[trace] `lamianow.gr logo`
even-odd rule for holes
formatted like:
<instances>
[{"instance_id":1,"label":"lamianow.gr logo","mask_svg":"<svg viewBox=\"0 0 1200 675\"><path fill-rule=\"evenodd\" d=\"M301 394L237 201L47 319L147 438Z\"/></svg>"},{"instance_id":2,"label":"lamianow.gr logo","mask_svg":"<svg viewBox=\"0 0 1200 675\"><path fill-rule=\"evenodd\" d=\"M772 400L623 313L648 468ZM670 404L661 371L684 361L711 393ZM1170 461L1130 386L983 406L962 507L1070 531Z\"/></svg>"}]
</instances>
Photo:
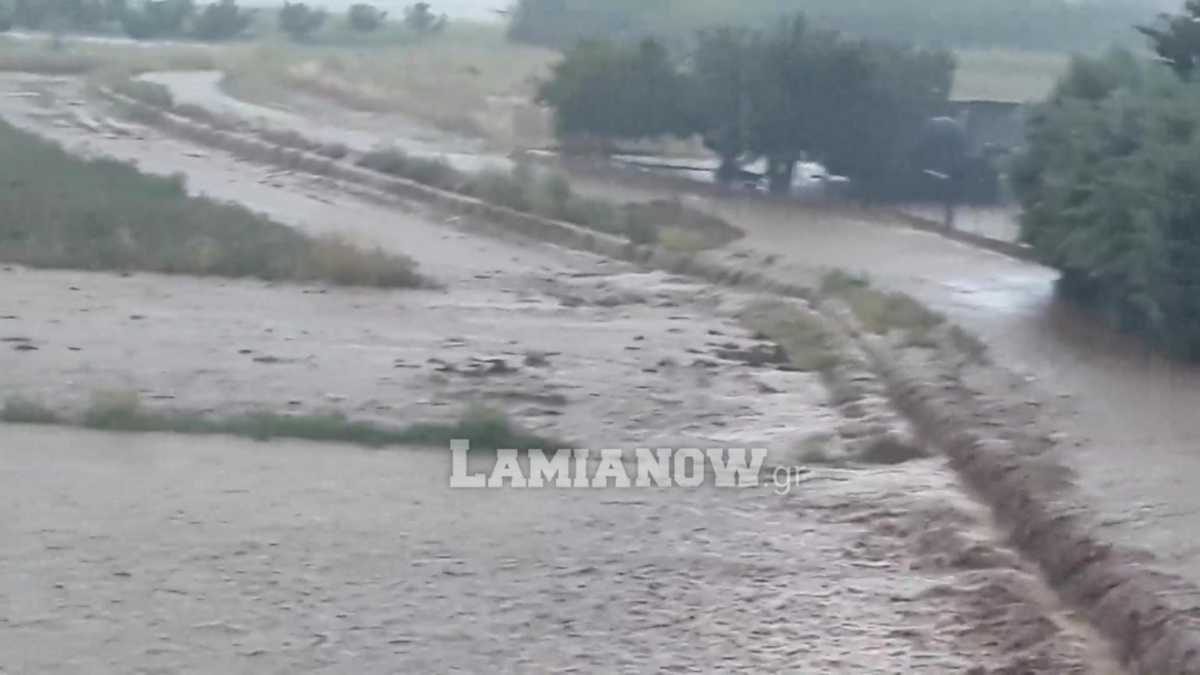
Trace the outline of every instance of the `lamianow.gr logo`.
<instances>
[{"instance_id":1,"label":"lamianow.gr logo","mask_svg":"<svg viewBox=\"0 0 1200 675\"><path fill-rule=\"evenodd\" d=\"M704 485L710 475L716 487L741 488L761 485L761 473L768 454L767 449L723 448L708 449L690 448L641 448L630 451L619 449L561 449L551 454L536 448L521 452L516 449L501 449L494 452L495 461L489 471L472 471L469 465L470 441L459 439L450 443L452 460L450 488L652 488L672 487L695 488Z\"/></svg>"}]
</instances>

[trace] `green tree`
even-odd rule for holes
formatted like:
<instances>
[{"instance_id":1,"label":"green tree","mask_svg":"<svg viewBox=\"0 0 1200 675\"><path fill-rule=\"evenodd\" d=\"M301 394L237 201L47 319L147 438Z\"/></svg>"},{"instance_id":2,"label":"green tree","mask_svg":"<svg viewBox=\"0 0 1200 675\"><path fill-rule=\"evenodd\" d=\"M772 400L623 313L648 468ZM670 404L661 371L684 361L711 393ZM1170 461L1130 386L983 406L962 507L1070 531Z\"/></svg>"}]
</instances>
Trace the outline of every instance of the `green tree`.
<instances>
[{"instance_id":1,"label":"green tree","mask_svg":"<svg viewBox=\"0 0 1200 675\"><path fill-rule=\"evenodd\" d=\"M447 23L446 15L435 15L429 2L418 2L406 7L404 14L404 23L407 28L418 35L432 34L442 31Z\"/></svg>"},{"instance_id":2,"label":"green tree","mask_svg":"<svg viewBox=\"0 0 1200 675\"><path fill-rule=\"evenodd\" d=\"M295 40L300 41L306 40L324 25L327 18L327 11L318 9L314 9L301 2L295 3L285 2L278 15L279 25L281 30Z\"/></svg>"},{"instance_id":3,"label":"green tree","mask_svg":"<svg viewBox=\"0 0 1200 675\"><path fill-rule=\"evenodd\" d=\"M858 195L872 199L904 198L922 179L921 169L914 157L922 131L931 118L946 114L955 66L952 56L941 51L872 43L859 43L852 48L860 51L867 64L865 81L859 86L838 90L840 98L833 108L842 116L820 135L825 145L818 151L833 172L850 177Z\"/></svg>"},{"instance_id":4,"label":"green tree","mask_svg":"<svg viewBox=\"0 0 1200 675\"><path fill-rule=\"evenodd\" d=\"M665 48L654 40L646 40L636 45L627 46L604 42L584 42L572 49L554 68L550 77L539 86L538 101L555 108L558 137L569 140L598 139L605 141L689 134L692 128L689 100L691 92L687 79L673 64Z\"/></svg>"},{"instance_id":5,"label":"green tree","mask_svg":"<svg viewBox=\"0 0 1200 675\"><path fill-rule=\"evenodd\" d=\"M120 19L126 34L135 39L152 39L182 35L186 22L195 14L195 7L192 0L147 0L139 6L127 8Z\"/></svg>"},{"instance_id":6,"label":"green tree","mask_svg":"<svg viewBox=\"0 0 1200 675\"><path fill-rule=\"evenodd\" d=\"M13 4L7 0L0 1L0 33L9 31L13 28L16 22L16 9Z\"/></svg>"},{"instance_id":7,"label":"green tree","mask_svg":"<svg viewBox=\"0 0 1200 675\"><path fill-rule=\"evenodd\" d=\"M716 154L721 162L717 174L718 182L727 183L735 178L740 167L740 160L750 149L751 100L750 89L758 65L760 42L756 33L743 28L723 27L699 32L693 60L691 104L694 108L694 117L707 148Z\"/></svg>"},{"instance_id":8,"label":"green tree","mask_svg":"<svg viewBox=\"0 0 1200 675\"><path fill-rule=\"evenodd\" d=\"M1186 0L1182 15L1160 14L1158 26L1138 26L1137 30L1150 38L1153 47L1161 59L1168 64L1177 74L1185 79L1189 78L1200 61L1200 0Z\"/></svg>"},{"instance_id":9,"label":"green tree","mask_svg":"<svg viewBox=\"0 0 1200 675\"><path fill-rule=\"evenodd\" d=\"M351 6L348 11L347 18L348 25L354 30L360 32L372 32L384 25L388 13L370 4L359 3Z\"/></svg>"},{"instance_id":10,"label":"green tree","mask_svg":"<svg viewBox=\"0 0 1200 675\"><path fill-rule=\"evenodd\" d=\"M196 18L191 32L197 39L212 41L226 40L234 38L245 32L251 24L255 14L255 10L243 10L237 5L236 0L219 0L206 6Z\"/></svg>"},{"instance_id":11,"label":"green tree","mask_svg":"<svg viewBox=\"0 0 1200 675\"><path fill-rule=\"evenodd\" d=\"M1076 59L1050 99L1038 107L1029 123L1028 148L1014 168L1014 184L1023 205L1022 237L1048 263L1062 272L1060 288L1071 297L1094 308L1114 326L1146 335L1182 356L1200 357L1200 203L1200 91L1159 67L1140 66L1129 54L1115 53L1101 59Z\"/></svg>"}]
</instances>

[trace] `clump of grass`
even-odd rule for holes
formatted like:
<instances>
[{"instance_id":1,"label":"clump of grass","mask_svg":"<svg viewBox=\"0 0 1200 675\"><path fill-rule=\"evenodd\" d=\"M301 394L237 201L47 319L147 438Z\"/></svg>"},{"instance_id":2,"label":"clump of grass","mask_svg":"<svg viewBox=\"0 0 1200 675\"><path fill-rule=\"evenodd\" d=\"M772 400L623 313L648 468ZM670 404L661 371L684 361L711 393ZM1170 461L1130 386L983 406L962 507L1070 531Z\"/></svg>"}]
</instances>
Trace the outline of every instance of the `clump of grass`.
<instances>
[{"instance_id":1,"label":"clump of grass","mask_svg":"<svg viewBox=\"0 0 1200 675\"><path fill-rule=\"evenodd\" d=\"M382 173L410 180L441 189L459 191L467 181L467 177L439 157L434 159L414 157L394 148L385 148L373 150L363 154L357 162L358 166Z\"/></svg>"},{"instance_id":2,"label":"clump of grass","mask_svg":"<svg viewBox=\"0 0 1200 675\"><path fill-rule=\"evenodd\" d=\"M342 285L354 285L380 287L417 287L427 283L417 271L415 261L388 253L379 248L365 249L336 236L323 236L312 240L308 258L308 267L299 275L314 280L323 280Z\"/></svg>"},{"instance_id":3,"label":"clump of grass","mask_svg":"<svg viewBox=\"0 0 1200 675\"><path fill-rule=\"evenodd\" d=\"M157 418L149 415L143 411L138 395L133 392L107 390L94 393L89 407L85 410L82 420L83 426L95 429L129 431L167 431L167 424L156 424Z\"/></svg>"},{"instance_id":4,"label":"clump of grass","mask_svg":"<svg viewBox=\"0 0 1200 675\"><path fill-rule=\"evenodd\" d=\"M833 449L836 442L835 436L828 434L818 434L806 437L799 442L796 449L801 463L815 465L843 466L847 463L844 453L838 452Z\"/></svg>"},{"instance_id":5,"label":"clump of grass","mask_svg":"<svg viewBox=\"0 0 1200 675\"><path fill-rule=\"evenodd\" d=\"M464 193L487 202L523 212L532 212L533 201L531 194L530 186L513 173L495 169L484 169L470 178L464 187Z\"/></svg>"},{"instance_id":6,"label":"clump of grass","mask_svg":"<svg viewBox=\"0 0 1200 675\"><path fill-rule=\"evenodd\" d=\"M849 292L870 287L870 280L865 274L856 274L840 269L833 269L824 273L821 278L819 288L821 293L825 295L842 295Z\"/></svg>"},{"instance_id":7,"label":"clump of grass","mask_svg":"<svg viewBox=\"0 0 1200 675\"><path fill-rule=\"evenodd\" d=\"M174 106L174 98L169 88L161 84L137 79L125 78L112 83L111 87L114 91L127 97L148 105L165 110L172 110Z\"/></svg>"},{"instance_id":8,"label":"clump of grass","mask_svg":"<svg viewBox=\"0 0 1200 675\"><path fill-rule=\"evenodd\" d=\"M820 287L822 294L840 298L845 301L865 328L871 332L883 335L895 330L905 333L909 344L925 346L932 343L932 331L945 323L945 316L930 309L912 297L902 292L886 292L873 288L865 276L851 274L841 270L832 270L822 277Z\"/></svg>"},{"instance_id":9,"label":"clump of grass","mask_svg":"<svg viewBox=\"0 0 1200 675\"><path fill-rule=\"evenodd\" d=\"M665 249L680 253L696 253L708 248L709 244L702 235L696 232L677 227L666 227L658 235L659 244Z\"/></svg>"},{"instance_id":10,"label":"clump of grass","mask_svg":"<svg viewBox=\"0 0 1200 675\"><path fill-rule=\"evenodd\" d=\"M989 359L988 346L980 339L957 325L952 325L948 333L952 345L972 362L985 365Z\"/></svg>"},{"instance_id":11,"label":"clump of grass","mask_svg":"<svg viewBox=\"0 0 1200 675\"><path fill-rule=\"evenodd\" d=\"M59 415L39 401L19 396L14 396L7 399L0 409L0 421L8 423L41 424L56 424L61 422Z\"/></svg>"},{"instance_id":12,"label":"clump of grass","mask_svg":"<svg viewBox=\"0 0 1200 675\"><path fill-rule=\"evenodd\" d=\"M286 147L308 151L317 144L295 130L287 129L278 129L265 127L258 130L257 133L262 139L274 144Z\"/></svg>"},{"instance_id":13,"label":"clump of grass","mask_svg":"<svg viewBox=\"0 0 1200 675\"><path fill-rule=\"evenodd\" d=\"M341 159L345 157L349 154L349 149L345 144L338 142L326 142L319 145L314 150L315 153L331 159Z\"/></svg>"},{"instance_id":14,"label":"clump of grass","mask_svg":"<svg viewBox=\"0 0 1200 675\"><path fill-rule=\"evenodd\" d=\"M21 158L20 162L0 162L0 207L6 215L0 222L0 261L37 267L97 270L134 270L178 274L254 277L270 280L329 281L337 284L397 287L411 287L423 283L413 260L375 250L363 250L338 240L314 238L239 206L187 195L183 176L163 177L142 174L130 165L107 159L85 161L70 155L57 146L0 121L0 156Z\"/></svg>"},{"instance_id":15,"label":"clump of grass","mask_svg":"<svg viewBox=\"0 0 1200 675\"><path fill-rule=\"evenodd\" d=\"M741 232L720 218L700 213L677 201L659 200L620 206L601 200L576 195L566 177L556 172L538 175L526 164L518 164L511 172L491 167L470 175L456 170L442 160L413 157L398 149L376 149L363 155L356 163L361 167L474 197L483 201L517 211L569 222L610 234L626 237L635 244L658 244L664 231L673 231L671 243L678 251L691 253L726 243L741 236Z\"/></svg>"},{"instance_id":16,"label":"clump of grass","mask_svg":"<svg viewBox=\"0 0 1200 675\"><path fill-rule=\"evenodd\" d=\"M187 411L159 411L146 409L136 393L127 391L101 391L96 393L78 421L79 426L95 430L129 432L153 432L203 435L222 434L245 437L264 441L279 438L355 444L371 447L399 446L448 447L452 440L467 439L473 451L493 451L500 448L523 449L556 449L568 447L563 441L534 434L514 423L501 411L479 405L470 406L457 421L450 423L422 423L401 427L394 427L354 420L337 411L298 415L258 412L222 417ZM19 398L11 398L0 411L0 421L14 423L51 424L72 424L71 420L55 413L42 404Z\"/></svg>"},{"instance_id":17,"label":"clump of grass","mask_svg":"<svg viewBox=\"0 0 1200 675\"><path fill-rule=\"evenodd\" d=\"M575 197L573 189L569 180L565 175L559 172L550 172L541 179L540 189L535 190L532 201L532 208L533 212L544 217L560 220L570 220L570 206Z\"/></svg>"},{"instance_id":18,"label":"clump of grass","mask_svg":"<svg viewBox=\"0 0 1200 675\"><path fill-rule=\"evenodd\" d=\"M463 439L468 440L472 451L493 451L497 449L561 449L569 446L560 440L543 437L524 430L510 420L502 411L477 404L470 406L455 424L419 424L408 427L403 433L404 443L422 445L448 445L451 440Z\"/></svg>"},{"instance_id":19,"label":"clump of grass","mask_svg":"<svg viewBox=\"0 0 1200 675\"><path fill-rule=\"evenodd\" d=\"M627 211L624 218L624 234L632 243L640 245L653 245L659 243L660 237L659 227L654 223L650 221L640 220L630 218Z\"/></svg>"},{"instance_id":20,"label":"clump of grass","mask_svg":"<svg viewBox=\"0 0 1200 675\"><path fill-rule=\"evenodd\" d=\"M287 148L295 149L320 155L332 159L341 159L349 154L349 149L345 144L338 142L324 142L311 139L294 130L286 129L277 129L269 127L263 127L255 130L255 134L266 141Z\"/></svg>"},{"instance_id":21,"label":"clump of grass","mask_svg":"<svg viewBox=\"0 0 1200 675\"><path fill-rule=\"evenodd\" d=\"M835 338L814 313L802 311L784 302L761 302L750 306L743 313L741 319L749 328L773 341L783 349L792 365L799 370L812 372L827 373L837 367L840 362Z\"/></svg>"},{"instance_id":22,"label":"clump of grass","mask_svg":"<svg viewBox=\"0 0 1200 675\"><path fill-rule=\"evenodd\" d=\"M180 103L173 106L172 111L176 114L218 129L228 130L235 129L242 125L236 120L199 105L190 103Z\"/></svg>"},{"instance_id":23,"label":"clump of grass","mask_svg":"<svg viewBox=\"0 0 1200 675\"><path fill-rule=\"evenodd\" d=\"M723 219L689 205L678 199L658 199L645 202L626 204L623 209L628 228L652 229L659 233L658 239L662 239L661 234L668 230L684 233L692 240L693 247L706 248L723 245L742 237L744 233Z\"/></svg>"}]
</instances>

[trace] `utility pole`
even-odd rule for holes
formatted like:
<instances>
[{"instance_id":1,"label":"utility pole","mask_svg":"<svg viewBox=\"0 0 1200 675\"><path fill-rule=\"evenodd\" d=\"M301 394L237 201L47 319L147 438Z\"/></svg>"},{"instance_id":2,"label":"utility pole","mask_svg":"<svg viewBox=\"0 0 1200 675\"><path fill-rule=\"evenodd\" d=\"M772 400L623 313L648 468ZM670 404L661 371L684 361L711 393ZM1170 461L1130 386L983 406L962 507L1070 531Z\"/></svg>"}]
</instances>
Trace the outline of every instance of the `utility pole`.
<instances>
[{"instance_id":1,"label":"utility pole","mask_svg":"<svg viewBox=\"0 0 1200 675\"><path fill-rule=\"evenodd\" d=\"M926 168L923 172L939 181L943 188L943 226L946 231L953 231L955 228L955 211L954 188L951 175L949 174Z\"/></svg>"}]
</instances>

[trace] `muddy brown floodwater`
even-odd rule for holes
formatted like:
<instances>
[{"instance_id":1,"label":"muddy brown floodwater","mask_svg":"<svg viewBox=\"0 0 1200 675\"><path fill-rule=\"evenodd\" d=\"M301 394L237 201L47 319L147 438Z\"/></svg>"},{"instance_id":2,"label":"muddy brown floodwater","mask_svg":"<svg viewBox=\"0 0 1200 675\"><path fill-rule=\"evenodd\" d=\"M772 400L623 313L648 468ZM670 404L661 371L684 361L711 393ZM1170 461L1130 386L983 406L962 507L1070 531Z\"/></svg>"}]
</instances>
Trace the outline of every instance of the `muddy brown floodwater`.
<instances>
[{"instance_id":1,"label":"muddy brown floodwater","mask_svg":"<svg viewBox=\"0 0 1200 675\"><path fill-rule=\"evenodd\" d=\"M1028 619L1023 631L997 635L988 628L1038 593L1029 580L947 569L930 549L923 560L912 553L921 528L980 517L943 472L922 464L883 471L813 469L800 488L784 498L765 490L572 491L448 490L448 457L440 451L375 452L328 446L6 428L0 462L0 500L6 516L0 528L0 671L17 673L176 672L663 672L962 673L1040 639L1066 618ZM1077 673L1068 662L1028 657L1009 672ZM1056 650L1087 659L1085 647L1063 633Z\"/></svg>"},{"instance_id":2,"label":"muddy brown floodwater","mask_svg":"<svg viewBox=\"0 0 1200 675\"><path fill-rule=\"evenodd\" d=\"M1118 673L1105 647L1056 601L1030 566L1001 544L986 511L968 497L941 456L893 467L804 465L787 495L769 486L740 490L449 490L449 459L443 448L373 451L327 445L154 435L130 436L6 425L0 438L0 672L497 672ZM817 376L744 363L721 355L762 344L732 317L752 296L496 233L416 204L364 198L343 185L260 167L109 118L107 108L87 100L80 83L13 76L1 80L0 113L11 122L64 143L73 152L130 159L149 172L184 172L191 190L243 203L307 232L332 232L413 256L444 287L434 291L386 291L143 275L0 269L0 337L18 338L0 350L6 388L72 408L98 389L136 390L148 404L222 412L339 409L390 424L453 417L469 399L499 405L527 426L589 445L765 445L786 466L807 439L831 437L836 415Z\"/></svg>"}]
</instances>

